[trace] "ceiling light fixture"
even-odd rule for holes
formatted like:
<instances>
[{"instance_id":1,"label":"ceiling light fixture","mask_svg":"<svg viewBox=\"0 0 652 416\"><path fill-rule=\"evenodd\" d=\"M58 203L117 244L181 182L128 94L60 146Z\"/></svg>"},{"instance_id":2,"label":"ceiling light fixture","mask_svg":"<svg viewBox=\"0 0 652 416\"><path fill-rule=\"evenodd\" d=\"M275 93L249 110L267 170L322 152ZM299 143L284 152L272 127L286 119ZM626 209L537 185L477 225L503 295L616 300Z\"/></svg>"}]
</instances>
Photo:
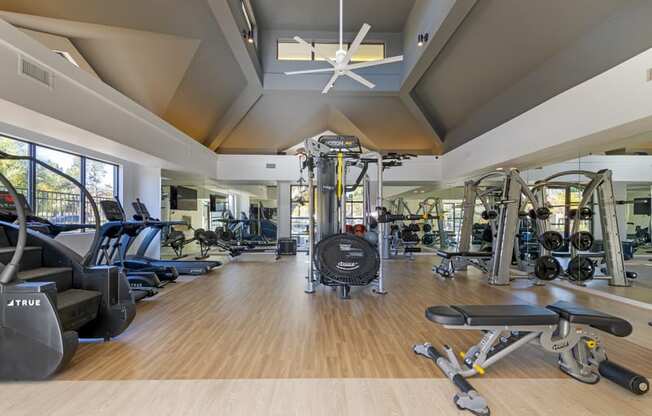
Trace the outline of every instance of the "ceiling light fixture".
<instances>
[{"instance_id":1,"label":"ceiling light fixture","mask_svg":"<svg viewBox=\"0 0 652 416\"><path fill-rule=\"evenodd\" d=\"M249 43L253 45L254 41L253 31L249 30L243 30L242 34L244 39Z\"/></svg>"},{"instance_id":2,"label":"ceiling light fixture","mask_svg":"<svg viewBox=\"0 0 652 416\"><path fill-rule=\"evenodd\" d=\"M428 42L429 38L429 34L427 33L419 33L417 39L418 40L417 44L420 48L421 47L426 43Z\"/></svg>"}]
</instances>

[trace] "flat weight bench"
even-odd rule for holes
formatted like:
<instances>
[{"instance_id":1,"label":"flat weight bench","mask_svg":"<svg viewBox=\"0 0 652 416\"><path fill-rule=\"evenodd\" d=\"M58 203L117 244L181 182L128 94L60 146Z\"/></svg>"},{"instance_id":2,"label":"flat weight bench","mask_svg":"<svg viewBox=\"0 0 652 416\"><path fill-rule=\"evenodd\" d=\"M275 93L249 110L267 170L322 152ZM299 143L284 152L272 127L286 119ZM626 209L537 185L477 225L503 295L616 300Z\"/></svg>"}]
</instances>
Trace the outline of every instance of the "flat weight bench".
<instances>
[{"instance_id":1,"label":"flat weight bench","mask_svg":"<svg viewBox=\"0 0 652 416\"><path fill-rule=\"evenodd\" d=\"M488 367L524 345L534 342L547 351L559 354L559 367L566 374L584 383L596 384L602 376L639 395L649 391L649 383L646 378L608 360L599 338L592 329L596 329L620 337L626 337L633 331L629 321L594 310L566 302L559 302L545 307L526 305L498 305L432 306L425 311L426 318L449 329L479 330L484 334L479 343L459 355L463 358L461 364L450 346L444 345L444 355L428 343L414 345L413 351L432 360L440 369L459 389L453 400L458 408L483 416L489 415L490 411L485 399L476 391L466 379L477 374L483 375Z\"/></svg>"},{"instance_id":2,"label":"flat weight bench","mask_svg":"<svg viewBox=\"0 0 652 416\"><path fill-rule=\"evenodd\" d=\"M488 264L492 258L492 252L451 252L437 249L436 254L443 259L442 260L441 264L433 266L432 273L436 273L443 277L448 278L453 277L457 268L467 266L474 266L486 274L488 271Z\"/></svg>"}]
</instances>

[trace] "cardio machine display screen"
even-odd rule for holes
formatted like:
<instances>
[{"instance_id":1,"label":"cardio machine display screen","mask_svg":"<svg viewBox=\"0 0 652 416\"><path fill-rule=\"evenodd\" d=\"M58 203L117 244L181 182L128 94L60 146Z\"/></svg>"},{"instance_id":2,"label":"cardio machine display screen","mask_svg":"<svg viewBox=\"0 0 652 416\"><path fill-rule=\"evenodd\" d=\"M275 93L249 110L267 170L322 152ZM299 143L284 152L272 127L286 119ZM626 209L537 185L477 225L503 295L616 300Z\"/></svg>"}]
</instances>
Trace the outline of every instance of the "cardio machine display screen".
<instances>
[{"instance_id":1,"label":"cardio machine display screen","mask_svg":"<svg viewBox=\"0 0 652 416\"><path fill-rule=\"evenodd\" d=\"M139 201L132 202L132 206L137 215L141 216L144 219L148 219L152 218L145 204Z\"/></svg>"},{"instance_id":2,"label":"cardio machine display screen","mask_svg":"<svg viewBox=\"0 0 652 416\"><path fill-rule=\"evenodd\" d=\"M14 212L16 211L14 199L8 191L0 191L0 209L5 211ZM22 194L18 194L20 201L25 209L26 215L32 215L31 209L24 195Z\"/></svg>"},{"instance_id":3,"label":"cardio machine display screen","mask_svg":"<svg viewBox=\"0 0 652 416\"><path fill-rule=\"evenodd\" d=\"M124 221L123 213L121 208L117 201L111 200L100 201L100 206L104 214L108 221Z\"/></svg>"}]
</instances>

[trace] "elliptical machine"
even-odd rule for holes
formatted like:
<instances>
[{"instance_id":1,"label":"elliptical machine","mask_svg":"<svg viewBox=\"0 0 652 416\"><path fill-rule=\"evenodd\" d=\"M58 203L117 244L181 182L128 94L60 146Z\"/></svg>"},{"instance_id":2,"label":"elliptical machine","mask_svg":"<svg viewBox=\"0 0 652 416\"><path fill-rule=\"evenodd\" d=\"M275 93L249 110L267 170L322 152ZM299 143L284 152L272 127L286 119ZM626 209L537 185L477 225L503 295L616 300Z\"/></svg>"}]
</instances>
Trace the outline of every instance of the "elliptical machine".
<instances>
[{"instance_id":1,"label":"elliptical machine","mask_svg":"<svg viewBox=\"0 0 652 416\"><path fill-rule=\"evenodd\" d=\"M135 211L134 220L143 222L146 233L137 249L135 254L127 254L135 239L133 238L125 240L122 248L123 254L127 267L137 266L138 263L144 267L155 267L171 269L175 269L179 274L188 275L201 275L207 273L211 270L222 265L222 262L215 260L205 260L201 259L195 260L165 260L152 258L145 255L148 249L155 240L163 228L176 225L188 226L184 221L162 221L152 217L145 204L138 199L131 204ZM180 244L179 236L177 233L177 238ZM184 236L184 243L181 247L186 244ZM197 241L197 235L194 240Z\"/></svg>"}]
</instances>

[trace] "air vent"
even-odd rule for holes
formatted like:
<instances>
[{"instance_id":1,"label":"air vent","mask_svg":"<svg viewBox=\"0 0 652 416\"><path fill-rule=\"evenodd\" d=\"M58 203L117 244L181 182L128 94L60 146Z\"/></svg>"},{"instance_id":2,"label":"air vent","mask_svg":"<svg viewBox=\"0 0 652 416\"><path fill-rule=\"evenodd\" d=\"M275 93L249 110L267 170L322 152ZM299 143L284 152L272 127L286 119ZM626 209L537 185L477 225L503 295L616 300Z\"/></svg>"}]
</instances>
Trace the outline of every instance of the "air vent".
<instances>
[{"instance_id":1,"label":"air vent","mask_svg":"<svg viewBox=\"0 0 652 416\"><path fill-rule=\"evenodd\" d=\"M267 169L276 169L276 164L272 163L267 163L266 166Z\"/></svg>"},{"instance_id":2,"label":"air vent","mask_svg":"<svg viewBox=\"0 0 652 416\"><path fill-rule=\"evenodd\" d=\"M52 88L52 75L50 72L34 63L21 58L20 68L21 74L22 74L51 88Z\"/></svg>"}]
</instances>

